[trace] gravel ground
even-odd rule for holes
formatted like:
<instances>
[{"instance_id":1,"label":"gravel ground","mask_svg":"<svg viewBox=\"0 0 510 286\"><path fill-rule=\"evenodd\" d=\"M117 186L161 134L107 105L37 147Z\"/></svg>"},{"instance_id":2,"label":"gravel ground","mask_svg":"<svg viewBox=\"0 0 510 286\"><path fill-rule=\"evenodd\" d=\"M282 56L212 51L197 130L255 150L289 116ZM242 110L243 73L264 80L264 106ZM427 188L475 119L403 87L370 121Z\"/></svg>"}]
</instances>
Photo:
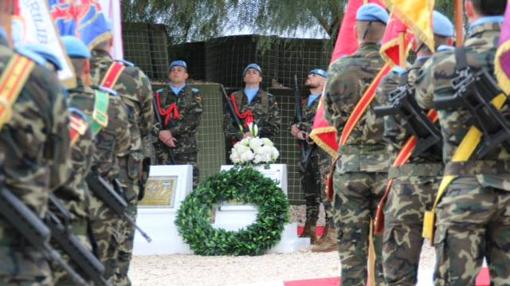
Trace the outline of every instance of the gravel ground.
<instances>
[{"instance_id":1,"label":"gravel ground","mask_svg":"<svg viewBox=\"0 0 510 286\"><path fill-rule=\"evenodd\" d=\"M266 286L281 285L280 281L286 281L334 277L340 275L340 264L337 252L323 253L317 254L310 251L304 251L290 254L271 254L254 257L233 257L227 256L209 257L190 255L153 256L139 256L133 258L130 275L134 286L244 286ZM432 285L431 279L434 265L434 252L430 247L424 246L420 266L419 286L427 286ZM291 206L290 218L292 222L304 223L304 206ZM318 224L324 224L322 208Z\"/></svg>"}]
</instances>

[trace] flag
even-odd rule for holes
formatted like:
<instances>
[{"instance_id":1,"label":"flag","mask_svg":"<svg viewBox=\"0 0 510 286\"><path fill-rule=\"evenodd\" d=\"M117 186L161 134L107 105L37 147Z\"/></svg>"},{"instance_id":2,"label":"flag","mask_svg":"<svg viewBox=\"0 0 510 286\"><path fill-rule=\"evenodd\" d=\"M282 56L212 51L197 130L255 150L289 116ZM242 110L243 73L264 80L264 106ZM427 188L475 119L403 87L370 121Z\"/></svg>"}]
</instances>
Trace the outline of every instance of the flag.
<instances>
[{"instance_id":1,"label":"flag","mask_svg":"<svg viewBox=\"0 0 510 286\"><path fill-rule=\"evenodd\" d=\"M389 21L386 28L385 33L383 37L382 44L380 52L383 59L388 63L393 66L405 66L405 62L407 58L410 46L412 39L412 33L408 29L404 22L403 22L392 13Z\"/></svg>"},{"instance_id":2,"label":"flag","mask_svg":"<svg viewBox=\"0 0 510 286\"><path fill-rule=\"evenodd\" d=\"M31 1L14 1L14 10L12 20L12 35L15 46L22 46L25 44L34 44L42 46L53 52L60 60L63 66L63 70L59 71L58 78L68 87L76 86L74 71L60 41L59 35L50 16L47 0L33 0Z\"/></svg>"},{"instance_id":3,"label":"flag","mask_svg":"<svg viewBox=\"0 0 510 286\"><path fill-rule=\"evenodd\" d=\"M358 48L358 41L355 27L356 23L356 13L361 6L367 3L375 3L384 6L381 0L349 0L348 4L347 4L342 22L331 59L331 63L344 56L352 55ZM335 157L338 149L337 132L336 127L330 126L325 117L324 102L324 96L322 96L314 119L312 130L310 136L314 142L331 156Z\"/></svg>"},{"instance_id":4,"label":"flag","mask_svg":"<svg viewBox=\"0 0 510 286\"><path fill-rule=\"evenodd\" d=\"M113 37L109 26L110 25L107 17L103 12L101 5L98 0L83 0L79 1L57 0L49 0L51 15L61 35L73 35L78 37L91 49L104 40Z\"/></svg>"},{"instance_id":5,"label":"flag","mask_svg":"<svg viewBox=\"0 0 510 286\"><path fill-rule=\"evenodd\" d=\"M495 61L495 73L498 80L499 85L506 94L510 94L510 2L508 2L503 25L502 25L499 43L499 47L496 54Z\"/></svg>"},{"instance_id":6,"label":"flag","mask_svg":"<svg viewBox=\"0 0 510 286\"><path fill-rule=\"evenodd\" d=\"M393 15L404 23L411 30L414 35L428 46L431 51L435 51L433 27L432 23L435 0L422 0L418 1L400 0L385 0L387 7L391 10Z\"/></svg>"},{"instance_id":7,"label":"flag","mask_svg":"<svg viewBox=\"0 0 510 286\"><path fill-rule=\"evenodd\" d=\"M103 12L112 23L113 41L113 49L111 52L112 56L116 59L123 59L123 51L122 28L121 11L120 2L122 1L116 0L100 0L101 5L103 9Z\"/></svg>"}]
</instances>

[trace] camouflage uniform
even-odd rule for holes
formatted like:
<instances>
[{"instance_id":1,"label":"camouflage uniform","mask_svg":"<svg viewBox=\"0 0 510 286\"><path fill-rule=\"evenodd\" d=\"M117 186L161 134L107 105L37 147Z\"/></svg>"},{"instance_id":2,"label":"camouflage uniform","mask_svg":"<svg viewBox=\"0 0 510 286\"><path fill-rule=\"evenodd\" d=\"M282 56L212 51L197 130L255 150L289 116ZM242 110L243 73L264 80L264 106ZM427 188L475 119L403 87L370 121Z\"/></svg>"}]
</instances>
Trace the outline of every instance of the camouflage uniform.
<instances>
[{"instance_id":1,"label":"camouflage uniform","mask_svg":"<svg viewBox=\"0 0 510 286\"><path fill-rule=\"evenodd\" d=\"M119 95L129 110L129 115L131 143L130 151L128 156L119 157L120 169L119 179L123 186L126 190L125 197L128 204L128 214L136 221L138 197L140 193L140 188L142 172L142 163L145 158L150 158L152 154L144 154L144 150L143 144L147 139L154 126L154 117L152 105L152 90L150 81L144 73L138 68L129 63L125 63L126 67L119 77L113 88ZM131 285L127 275L132 254L135 227L126 221L123 228L125 240L119 247L119 251L117 277L116 285ZM91 62L93 80L97 85L102 81L113 61L110 55L106 52L99 50L92 50L93 58Z\"/></svg>"},{"instance_id":2,"label":"camouflage uniform","mask_svg":"<svg viewBox=\"0 0 510 286\"><path fill-rule=\"evenodd\" d=\"M120 176L119 158L128 156L131 146L130 135L131 126L128 120L128 111L119 95L111 95L109 99L108 114L108 126L102 129L96 136L96 152L94 155L94 164L92 168L96 173L110 181L112 181ZM125 230L122 219L100 200L94 194L91 198L91 205L92 219L91 229L97 244L97 250L100 260L105 266L105 278L113 282L117 266L119 246L125 239ZM88 93L92 95L94 91L88 88Z\"/></svg>"},{"instance_id":3,"label":"camouflage uniform","mask_svg":"<svg viewBox=\"0 0 510 286\"><path fill-rule=\"evenodd\" d=\"M91 240L88 234L88 227L90 212L90 206L91 194L85 181L85 177L89 172L93 162L93 156L96 150L94 137L88 127L87 131L79 137L75 144L71 148L71 175L65 186L55 191L55 195L61 200L73 216L70 222L73 234L75 234L86 248L92 249ZM79 78L77 78L77 85L75 88L68 90L69 107L78 109L91 119L94 108L94 94L90 88L85 88ZM55 285L73 285L73 281L69 277L66 272L57 267L54 271L55 279Z\"/></svg>"},{"instance_id":4,"label":"camouflage uniform","mask_svg":"<svg viewBox=\"0 0 510 286\"><path fill-rule=\"evenodd\" d=\"M258 126L259 132L259 137L264 137L273 140L279 133L281 123L280 112L276 101L273 95L261 89L260 88L254 99L249 103L248 103L247 97L242 90L233 93L236 99L236 103L240 113L243 113L249 110L253 113L254 123ZM240 132L239 127L235 124L230 112L227 110L224 121L224 125L226 137L229 143L233 146L236 142L241 140L243 136Z\"/></svg>"},{"instance_id":5,"label":"camouflage uniform","mask_svg":"<svg viewBox=\"0 0 510 286\"><path fill-rule=\"evenodd\" d=\"M331 158L328 154L316 145L309 145L310 148L313 148L309 160L310 162L305 170L300 169L301 177L301 187L304 192L306 207L306 222L314 226L315 226L318 219L320 203L323 203L326 214L326 225L333 227L333 223L331 215L331 203L326 199L324 190L326 177L328 173L328 169L330 165ZM302 105L303 115L302 122L296 123L298 128L308 134L311 133L314 117L320 100L319 96L310 107L306 101Z\"/></svg>"},{"instance_id":6,"label":"camouflage uniform","mask_svg":"<svg viewBox=\"0 0 510 286\"><path fill-rule=\"evenodd\" d=\"M57 79L52 72L41 66L36 66L29 77L16 102L13 106L13 115L10 121L3 126L0 131L0 157L4 159L3 163L0 167L6 188L29 206L39 217L43 217L47 210L47 201L49 192L63 185L69 174L69 115L62 91ZM47 262L43 256L29 245L27 241L12 228L4 222L0 222L0 285L53 285L51 271ZM5 46L0 45L0 72L5 71L7 61L15 54Z\"/></svg>"},{"instance_id":7,"label":"camouflage uniform","mask_svg":"<svg viewBox=\"0 0 510 286\"><path fill-rule=\"evenodd\" d=\"M393 183L384 212L385 216L385 227L383 239L383 250L382 254L385 280L388 285L415 285L417 280L419 260L423 242L421 233L424 212L432 206L435 193L439 185L443 168L440 149L433 147L424 153L416 157L412 156L408 163L401 167L390 167L388 179L393 179ZM396 88L407 83L413 87L417 73L428 58L419 58L404 76L397 73L390 73L383 81L378 90L377 100L380 105L390 105L388 94ZM389 144L388 151L396 156L403 147L411 135L403 126L404 122L400 116L385 116L384 137Z\"/></svg>"},{"instance_id":8,"label":"camouflage uniform","mask_svg":"<svg viewBox=\"0 0 510 286\"><path fill-rule=\"evenodd\" d=\"M508 164L510 157L508 150L500 146L482 158L474 158L465 163L451 163L452 157L471 124L469 122L471 115L464 109L440 110L439 117L443 139L443 159L446 165L445 174L459 176L450 185L438 206L435 236L434 240L437 258L435 277L435 285L474 285L477 274L481 268L484 256L488 262L492 283L496 285L508 285L510 278L510 211L510 168ZM451 81L456 74L456 60L453 52L446 52L437 55L427 62L417 82L418 89L417 100L424 108L431 108L433 99L452 95ZM500 24L490 22L471 27L465 44L469 67L475 70L483 68L492 74L494 70L494 58L500 33ZM508 105L501 112L508 117Z\"/></svg>"},{"instance_id":9,"label":"camouflage uniform","mask_svg":"<svg viewBox=\"0 0 510 286\"><path fill-rule=\"evenodd\" d=\"M384 191L389 161L389 157L382 142L383 128L383 119L376 117L373 111L369 108L354 129L350 138L340 151L342 155L337 164L334 179L335 198L333 203L335 210L334 216L335 226L338 232L338 245L342 268L342 286L366 285L368 247L370 220L374 218L377 205ZM384 64L379 54L380 45L364 43L354 55L339 59L331 66L328 72L329 76L326 89L326 117L331 124L337 128L339 134L341 134L345 123L366 89ZM384 285L381 260L377 260L376 285ZM376 253L379 258L381 249L380 240L376 238Z\"/></svg>"},{"instance_id":10,"label":"camouflage uniform","mask_svg":"<svg viewBox=\"0 0 510 286\"><path fill-rule=\"evenodd\" d=\"M169 130L176 139L176 148L170 148L162 142L158 141L159 145L157 149L157 155L159 164L170 165L191 164L193 167L193 185L194 189L198 185L199 177L199 171L197 163L198 150L197 133L201 118L202 112L202 99L199 90L186 85L177 95L173 92L171 88L167 87L157 91L160 95L160 109L167 110L171 105L175 103L180 114L180 119L172 118L166 126L164 121L161 130ZM161 120L166 121L163 115Z\"/></svg>"}]
</instances>

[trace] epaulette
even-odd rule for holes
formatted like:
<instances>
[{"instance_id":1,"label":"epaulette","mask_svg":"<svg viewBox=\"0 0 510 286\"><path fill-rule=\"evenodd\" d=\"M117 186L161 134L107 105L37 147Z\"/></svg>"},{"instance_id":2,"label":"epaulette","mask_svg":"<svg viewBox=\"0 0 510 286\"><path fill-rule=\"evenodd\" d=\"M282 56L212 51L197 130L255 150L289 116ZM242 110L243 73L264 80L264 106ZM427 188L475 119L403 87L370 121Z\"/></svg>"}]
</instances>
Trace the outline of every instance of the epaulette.
<instances>
[{"instance_id":1,"label":"epaulette","mask_svg":"<svg viewBox=\"0 0 510 286\"><path fill-rule=\"evenodd\" d=\"M98 86L97 88L101 91L109 94L113 96L117 96L118 94L115 90L102 86Z\"/></svg>"},{"instance_id":2,"label":"epaulette","mask_svg":"<svg viewBox=\"0 0 510 286\"><path fill-rule=\"evenodd\" d=\"M121 63L127 67L134 67L135 65L131 62L124 60L116 60L114 61L119 62Z\"/></svg>"},{"instance_id":3,"label":"epaulette","mask_svg":"<svg viewBox=\"0 0 510 286\"><path fill-rule=\"evenodd\" d=\"M41 56L34 52L30 50L25 48L18 47L14 49L17 53L23 56L28 58L37 64L42 66L46 65L47 61Z\"/></svg>"}]
</instances>

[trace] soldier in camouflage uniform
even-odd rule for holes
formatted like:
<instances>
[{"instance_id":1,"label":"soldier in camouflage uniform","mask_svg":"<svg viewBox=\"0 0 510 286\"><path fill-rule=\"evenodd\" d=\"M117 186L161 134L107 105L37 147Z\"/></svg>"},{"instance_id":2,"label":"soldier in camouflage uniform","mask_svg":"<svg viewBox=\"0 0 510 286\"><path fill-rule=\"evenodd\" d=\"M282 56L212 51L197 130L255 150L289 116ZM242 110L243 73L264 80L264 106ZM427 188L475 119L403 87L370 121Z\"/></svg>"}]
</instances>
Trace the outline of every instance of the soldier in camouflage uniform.
<instances>
[{"instance_id":1,"label":"soldier in camouflage uniform","mask_svg":"<svg viewBox=\"0 0 510 286\"><path fill-rule=\"evenodd\" d=\"M417 156L412 156L406 165L399 167L390 167L388 177L394 180L385 210L385 227L383 239L383 264L385 278L387 285L416 285L417 279L419 260L423 242L422 233L422 225L424 212L432 206L435 193L439 185L442 176L443 166L439 143ZM377 99L380 105L389 105L389 93L393 91L399 86L407 85L414 88L414 82L419 71L432 53L424 43L417 41L416 46L417 60L407 71L397 67L382 82L378 90ZM394 116L386 116L384 120L384 137L388 144L388 151L394 155L398 154L412 134L404 127L406 123L398 114ZM436 50L440 45L447 45L453 43L454 26L445 16L435 11L433 17Z\"/></svg>"},{"instance_id":2,"label":"soldier in camouflage uniform","mask_svg":"<svg viewBox=\"0 0 510 286\"><path fill-rule=\"evenodd\" d=\"M243 76L245 84L245 88L233 93L230 97L238 118L239 118L246 129L249 123L257 124L259 132L258 136L262 138L267 138L274 140L278 134L280 129L281 121L279 109L276 101L273 95L268 93L260 88L260 84L262 81L262 70L260 66L256 64L250 64L243 70ZM250 136L249 132L245 131L244 135L232 116L232 111L227 110L225 116L224 123L225 133L228 145L233 146L236 142L241 140L243 137Z\"/></svg>"},{"instance_id":3,"label":"soldier in camouflage uniform","mask_svg":"<svg viewBox=\"0 0 510 286\"><path fill-rule=\"evenodd\" d=\"M193 165L193 187L196 188L199 180L199 171L197 163L198 152L197 133L201 118L202 112L202 98L198 89L190 87L185 83L188 78L187 65L184 61L177 60L170 63L169 70L169 84L164 88L157 91L155 96L156 104L159 109L154 112L158 112L161 118L159 136L159 146L157 149L157 155L159 164L173 165L188 164Z\"/></svg>"},{"instance_id":4,"label":"soldier in camouflage uniform","mask_svg":"<svg viewBox=\"0 0 510 286\"><path fill-rule=\"evenodd\" d=\"M334 220L338 235L338 247L342 268L341 278L343 286L365 285L367 274L367 260L370 222L374 217L377 205L384 191L389 163L389 157L382 141L383 129L383 119L376 117L370 107L356 126L347 142L340 150L341 157L338 161L334 175ZM375 4L366 4L359 9L356 16L358 37L361 43L357 52L351 56L343 57L331 65L328 72L329 76L326 88L326 118L341 134L345 123L358 102L383 65L383 60L379 54L380 42L383 36L388 16L387 11ZM376 285L384 285L381 260L377 260ZM376 254L380 257L381 245L379 239L376 239Z\"/></svg>"},{"instance_id":5,"label":"soldier in camouflage uniform","mask_svg":"<svg viewBox=\"0 0 510 286\"><path fill-rule=\"evenodd\" d=\"M94 156L94 164L92 168L93 172L112 182L117 179L122 179L125 172L125 164L121 165L121 161L130 156L133 146L133 142L131 136L131 130L136 131L131 123L133 115L122 99L120 94L115 93L110 95L108 109L108 125L100 130L96 138L97 145L96 146L97 150ZM126 241L128 230L124 221L99 199L93 195L91 201L91 205L93 216L92 231L97 244L97 250L99 254L99 258L105 266L105 278L116 285L117 281L116 273L118 269L119 252L122 244ZM99 82L97 74L101 72L104 67L98 64L108 55L101 47L92 51L92 57L90 61L92 84ZM126 181L120 183L125 193L127 185ZM99 43L98 46L105 44Z\"/></svg>"},{"instance_id":6,"label":"soldier in camouflage uniform","mask_svg":"<svg viewBox=\"0 0 510 286\"><path fill-rule=\"evenodd\" d=\"M445 175L458 176L448 187L437 208L436 228L434 241L436 253L435 285L474 285L484 257L487 259L491 277L491 285L508 285L510 278L510 170L507 163L510 158L509 151L501 145L481 158L475 154L469 161L462 163L452 163L452 157L473 122L471 114L461 107L452 106L452 109L439 111L439 117L443 139L443 160L445 164ZM494 71L494 58L496 51L507 0L465 0L465 8L470 22L468 36L464 45L468 66L475 71L484 69L492 75ZM436 55L425 64L417 81L417 100L422 108L429 109L433 107L433 100L444 98L453 95L452 80L456 75L457 62L455 52L444 52ZM508 118L508 104L500 111Z\"/></svg>"},{"instance_id":7,"label":"soldier in camouflage uniform","mask_svg":"<svg viewBox=\"0 0 510 286\"><path fill-rule=\"evenodd\" d=\"M330 162L330 158L328 154L320 148L317 147L309 137L321 95L327 79L327 72L321 69L314 69L309 72L305 85L310 89L310 94L302 104L301 108L303 113L301 122L294 121L291 127L291 133L293 137L309 145L310 154L308 158L307 162L300 161L301 187L305 194L306 210L306 219L302 236L311 238L311 242L315 244L316 238L315 229L319 214L319 207L322 202L326 211L326 229L333 227L332 218L330 214L331 204L325 199L323 194L324 184ZM333 231L334 238L333 245L336 250L336 234ZM320 240L321 245L326 240Z\"/></svg>"},{"instance_id":8,"label":"soldier in camouflage uniform","mask_svg":"<svg viewBox=\"0 0 510 286\"><path fill-rule=\"evenodd\" d=\"M69 115L62 90L58 81L54 74L44 67L46 61L34 58L38 63L29 76L12 108L12 117L0 129L0 157L3 161L0 175L4 180L2 184L34 211L36 215L42 218L46 214L48 196L49 192L63 185L65 181L69 176L68 168L70 163L69 143ZM2 220L0 224L0 285L53 285L51 271L47 262L41 253L32 248L24 238ZM6 64L16 54L5 45L6 41L2 39L0 46L0 73L6 70ZM0 15L0 18L9 19L6 15Z\"/></svg>"},{"instance_id":9,"label":"soldier in camouflage uniform","mask_svg":"<svg viewBox=\"0 0 510 286\"><path fill-rule=\"evenodd\" d=\"M128 214L136 221L138 200L143 198L143 186L146 177L142 178L143 172L147 173L151 155L144 153L147 149L143 147L143 143L148 141L148 138L154 127L154 116L152 104L152 87L149 79L139 68L128 62L121 62L125 67L112 89L118 93L129 111L130 133L130 150L127 155L118 158L120 166L119 180L125 190L124 196L128 204ZM128 275L129 266L132 255L135 227L125 220L122 230L124 239L118 247L118 257L115 284L120 286L131 285ZM94 57L91 61L93 82L98 85L103 81L109 68L114 62L108 51L112 48L112 39L99 43L92 52ZM144 160L147 168L143 171Z\"/></svg>"}]
</instances>

